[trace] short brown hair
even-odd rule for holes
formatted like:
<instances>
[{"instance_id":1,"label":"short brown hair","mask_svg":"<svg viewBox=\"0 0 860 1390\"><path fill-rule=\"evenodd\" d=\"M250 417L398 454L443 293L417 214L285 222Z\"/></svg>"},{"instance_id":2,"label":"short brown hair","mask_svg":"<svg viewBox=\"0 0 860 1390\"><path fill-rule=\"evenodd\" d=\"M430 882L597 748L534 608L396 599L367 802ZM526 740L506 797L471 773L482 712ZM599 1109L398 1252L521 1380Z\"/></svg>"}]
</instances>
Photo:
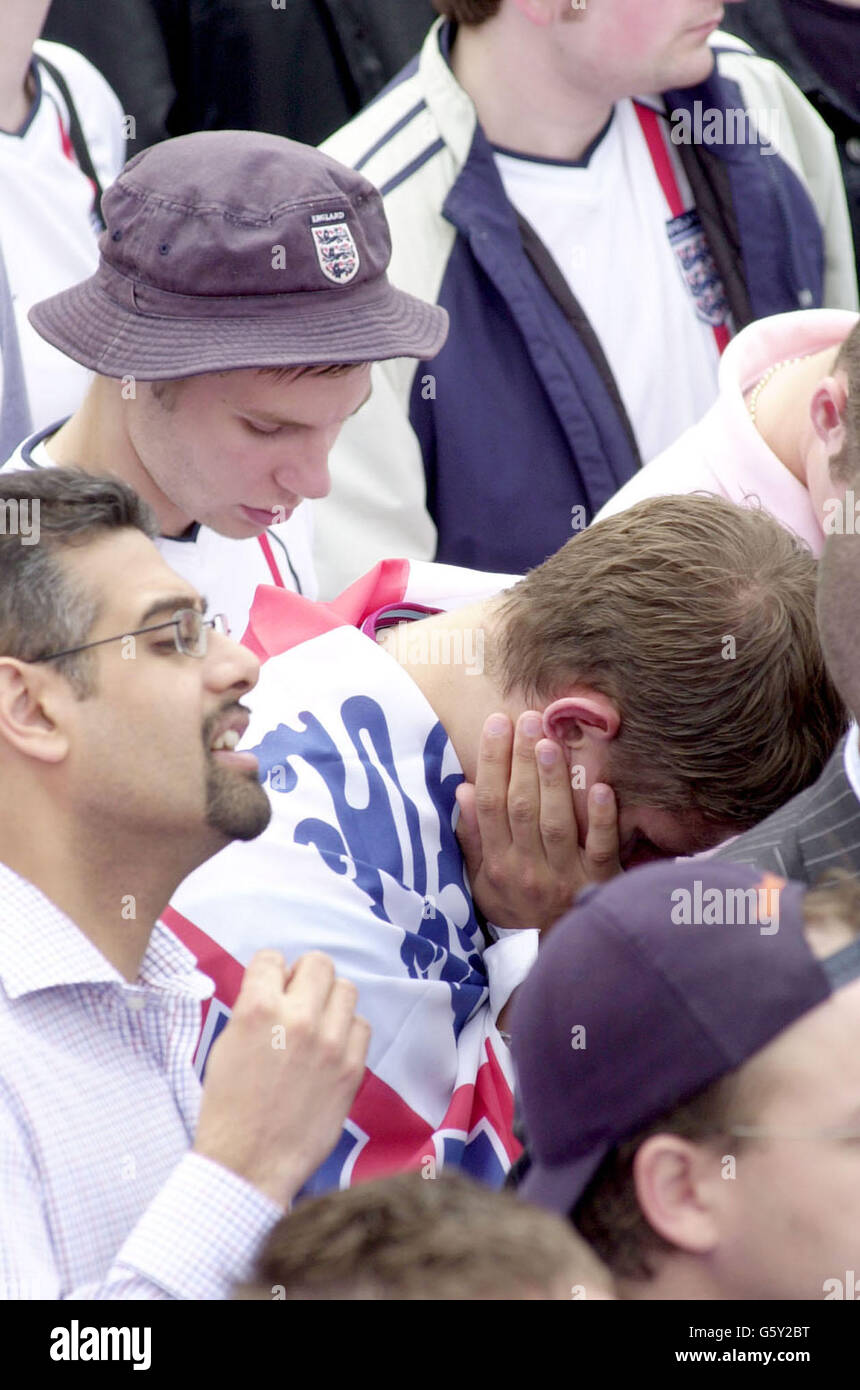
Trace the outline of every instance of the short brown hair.
<instances>
[{"instance_id":1,"label":"short brown hair","mask_svg":"<svg viewBox=\"0 0 860 1390\"><path fill-rule=\"evenodd\" d=\"M84 645L100 611L99 596L86 591L69 574L63 564L63 555L120 529L135 529L152 539L158 534L152 510L127 484L112 476L95 476L75 468L50 467L4 474L2 485L0 540L0 655L34 663L52 653ZM61 671L80 700L95 693L93 653L82 652L57 659L54 669ZM7 523L10 515L19 515L22 506L34 512L39 521L38 544L22 544Z\"/></svg>"},{"instance_id":2,"label":"short brown hair","mask_svg":"<svg viewBox=\"0 0 860 1390\"><path fill-rule=\"evenodd\" d=\"M834 365L834 371L842 371L847 379L848 396L843 420L845 432L845 439L842 449L830 462L830 472L834 481L850 483L860 476L860 318L841 346Z\"/></svg>"},{"instance_id":3,"label":"short brown hair","mask_svg":"<svg viewBox=\"0 0 860 1390\"><path fill-rule=\"evenodd\" d=\"M252 1284L237 1291L242 1298L296 1300L445 1300L512 1299L564 1292L566 1297L604 1294L612 1288L607 1270L562 1219L518 1200L512 1193L496 1191L475 1182L458 1172L446 1171L431 1179L411 1171L305 1201L273 1230L260 1255ZM585 1294L572 1293L578 1284Z\"/></svg>"},{"instance_id":4,"label":"short brown hair","mask_svg":"<svg viewBox=\"0 0 860 1390\"><path fill-rule=\"evenodd\" d=\"M298 379L304 375L325 376L341 376L363 365L362 363L333 363L295 367L275 366L252 369L263 375L269 375L279 380L287 378ZM182 378L149 381L152 396L167 412L174 409L181 390L189 377ZM231 376L230 370L214 373L219 376Z\"/></svg>"},{"instance_id":5,"label":"short brown hair","mask_svg":"<svg viewBox=\"0 0 860 1390\"><path fill-rule=\"evenodd\" d=\"M727 1129L742 1124L754 1124L762 1096L762 1081L746 1062L616 1147L607 1155L570 1215L569 1219L619 1280L648 1280L655 1274L655 1257L672 1253L674 1247L650 1226L638 1203L633 1172L634 1157L644 1142L655 1134L668 1133L711 1147L716 1159L723 1153ZM821 885L809 891L804 901L805 934L813 953L820 958L830 955L860 935L860 881L843 871L831 871ZM736 1155L751 1141L732 1135L732 1148Z\"/></svg>"},{"instance_id":6,"label":"short brown hair","mask_svg":"<svg viewBox=\"0 0 860 1390\"><path fill-rule=\"evenodd\" d=\"M441 15L464 25L477 26L496 16L501 8L502 0L433 0L435 7Z\"/></svg>"},{"instance_id":7,"label":"short brown hair","mask_svg":"<svg viewBox=\"0 0 860 1390\"><path fill-rule=\"evenodd\" d=\"M706 495L651 498L589 527L502 597L489 661L506 697L521 692L530 703L549 703L580 681L612 698L622 716L607 775L620 796L678 811L697 809L708 821L747 829L817 779L846 725L842 702L824 667L815 616L816 562L806 547L765 512Z\"/></svg>"}]
</instances>

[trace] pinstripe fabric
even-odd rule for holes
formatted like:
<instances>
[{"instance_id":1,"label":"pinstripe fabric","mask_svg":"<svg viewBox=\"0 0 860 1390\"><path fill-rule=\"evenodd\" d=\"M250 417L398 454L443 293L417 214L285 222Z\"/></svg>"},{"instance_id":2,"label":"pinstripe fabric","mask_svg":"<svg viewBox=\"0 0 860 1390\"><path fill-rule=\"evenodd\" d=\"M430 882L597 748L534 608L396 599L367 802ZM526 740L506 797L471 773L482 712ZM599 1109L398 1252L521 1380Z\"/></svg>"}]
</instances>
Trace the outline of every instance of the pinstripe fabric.
<instances>
[{"instance_id":1,"label":"pinstripe fabric","mask_svg":"<svg viewBox=\"0 0 860 1390\"><path fill-rule=\"evenodd\" d=\"M817 781L753 829L717 851L714 857L760 866L786 877L813 885L830 869L840 868L860 877L860 803L846 771L847 738L857 738L857 726L842 740Z\"/></svg>"},{"instance_id":2,"label":"pinstripe fabric","mask_svg":"<svg viewBox=\"0 0 860 1390\"><path fill-rule=\"evenodd\" d=\"M0 1299L211 1299L228 1297L232 1283L247 1277L258 1246L284 1212L232 1171L188 1150L197 1121L200 1087L191 1063L200 1028L201 1001L211 995L213 983L196 969L195 959L165 926L156 924L136 983L127 983L71 920L32 885L0 863Z\"/></svg>"}]
</instances>

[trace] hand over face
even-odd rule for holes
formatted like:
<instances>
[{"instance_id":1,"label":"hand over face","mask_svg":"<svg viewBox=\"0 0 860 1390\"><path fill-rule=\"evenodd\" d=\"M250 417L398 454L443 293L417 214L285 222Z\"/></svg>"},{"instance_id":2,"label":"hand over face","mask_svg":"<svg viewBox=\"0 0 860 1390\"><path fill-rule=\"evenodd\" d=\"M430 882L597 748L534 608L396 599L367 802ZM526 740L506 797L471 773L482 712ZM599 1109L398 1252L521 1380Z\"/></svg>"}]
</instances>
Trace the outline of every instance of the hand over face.
<instances>
[{"instance_id":1,"label":"hand over face","mask_svg":"<svg viewBox=\"0 0 860 1390\"><path fill-rule=\"evenodd\" d=\"M612 789L598 782L588 790L588 828L584 845L580 844L569 771L562 746L544 737L541 715L528 711L519 717L515 731L506 715L492 715L486 722L482 733L475 783L458 786L457 799L461 814L457 832L471 882L473 898L488 920L498 927L547 929L564 914L585 884L606 881L620 871L617 809Z\"/></svg>"}]
</instances>

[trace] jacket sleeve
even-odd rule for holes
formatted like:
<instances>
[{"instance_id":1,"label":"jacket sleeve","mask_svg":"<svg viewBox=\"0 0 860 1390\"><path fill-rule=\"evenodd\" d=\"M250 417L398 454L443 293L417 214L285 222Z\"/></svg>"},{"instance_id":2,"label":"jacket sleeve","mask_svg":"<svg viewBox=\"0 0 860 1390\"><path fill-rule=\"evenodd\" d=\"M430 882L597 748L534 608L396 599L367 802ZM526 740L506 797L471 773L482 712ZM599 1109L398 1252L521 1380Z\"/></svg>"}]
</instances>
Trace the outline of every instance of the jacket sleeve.
<instances>
[{"instance_id":1,"label":"jacket sleeve","mask_svg":"<svg viewBox=\"0 0 860 1390\"><path fill-rule=\"evenodd\" d=\"M424 462L420 445L409 419L409 393L417 365L402 359L373 367L373 393L367 404L346 424L330 457L332 489L328 497L314 505L315 554L321 599L330 599L384 558L432 559L436 551L436 528L426 508L426 486Z\"/></svg>"},{"instance_id":2,"label":"jacket sleeve","mask_svg":"<svg viewBox=\"0 0 860 1390\"><path fill-rule=\"evenodd\" d=\"M143 1212L101 1277L72 1288L64 1288L56 1257L54 1235L38 1166L16 1104L0 1091L0 1180L4 1197L0 1207L0 1300L222 1300L230 1297L234 1285L250 1277L259 1248L284 1212L276 1203L236 1174L197 1153L187 1153ZM81 1249L86 1249L86 1228L80 1230Z\"/></svg>"}]
</instances>

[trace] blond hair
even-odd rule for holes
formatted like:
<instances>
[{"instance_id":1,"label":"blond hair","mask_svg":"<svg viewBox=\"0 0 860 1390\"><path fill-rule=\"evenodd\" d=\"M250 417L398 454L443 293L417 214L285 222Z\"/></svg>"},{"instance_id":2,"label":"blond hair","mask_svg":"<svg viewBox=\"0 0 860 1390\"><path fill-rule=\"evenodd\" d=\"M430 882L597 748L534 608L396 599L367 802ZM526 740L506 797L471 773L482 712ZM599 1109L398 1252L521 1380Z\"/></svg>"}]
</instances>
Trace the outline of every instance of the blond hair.
<instances>
[{"instance_id":1,"label":"blond hair","mask_svg":"<svg viewBox=\"0 0 860 1390\"><path fill-rule=\"evenodd\" d=\"M262 1250L252 1283L238 1291L242 1298L285 1300L460 1300L606 1296L611 1288L610 1276L598 1259L563 1219L522 1202L511 1193L495 1191L457 1172L446 1170L433 1179L411 1171L305 1201L275 1228Z\"/></svg>"}]
</instances>

